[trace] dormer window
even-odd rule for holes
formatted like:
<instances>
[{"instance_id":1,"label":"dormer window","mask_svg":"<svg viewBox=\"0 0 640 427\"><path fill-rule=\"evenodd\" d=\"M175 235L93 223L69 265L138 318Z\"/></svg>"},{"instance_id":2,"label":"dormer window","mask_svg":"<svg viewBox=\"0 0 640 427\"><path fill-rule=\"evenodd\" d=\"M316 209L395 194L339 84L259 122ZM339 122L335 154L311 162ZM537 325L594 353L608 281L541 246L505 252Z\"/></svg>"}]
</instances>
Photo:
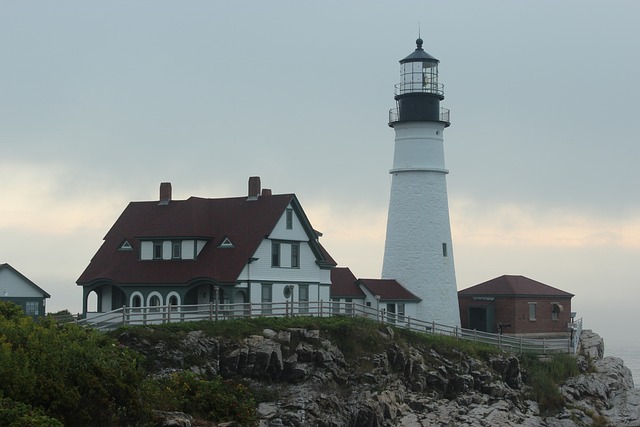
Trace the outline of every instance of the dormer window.
<instances>
[{"instance_id":1,"label":"dormer window","mask_svg":"<svg viewBox=\"0 0 640 427\"><path fill-rule=\"evenodd\" d=\"M175 241L173 242L172 243L172 259L181 259L182 257L182 243L179 241Z\"/></svg>"},{"instance_id":2,"label":"dormer window","mask_svg":"<svg viewBox=\"0 0 640 427\"><path fill-rule=\"evenodd\" d=\"M130 243L126 240L119 246L118 250L123 251L132 251L133 249Z\"/></svg>"},{"instance_id":3,"label":"dormer window","mask_svg":"<svg viewBox=\"0 0 640 427\"><path fill-rule=\"evenodd\" d=\"M231 248L235 247L228 237L225 237L218 247L221 248Z\"/></svg>"},{"instance_id":4,"label":"dormer window","mask_svg":"<svg viewBox=\"0 0 640 427\"><path fill-rule=\"evenodd\" d=\"M195 260L205 246L207 241L203 239L160 240L153 238L146 240L143 237L140 241L140 260L164 260L168 261L173 260Z\"/></svg>"},{"instance_id":5,"label":"dormer window","mask_svg":"<svg viewBox=\"0 0 640 427\"><path fill-rule=\"evenodd\" d=\"M155 241L154 243L153 241L153 259L162 259L163 257L163 242L159 241Z\"/></svg>"}]
</instances>

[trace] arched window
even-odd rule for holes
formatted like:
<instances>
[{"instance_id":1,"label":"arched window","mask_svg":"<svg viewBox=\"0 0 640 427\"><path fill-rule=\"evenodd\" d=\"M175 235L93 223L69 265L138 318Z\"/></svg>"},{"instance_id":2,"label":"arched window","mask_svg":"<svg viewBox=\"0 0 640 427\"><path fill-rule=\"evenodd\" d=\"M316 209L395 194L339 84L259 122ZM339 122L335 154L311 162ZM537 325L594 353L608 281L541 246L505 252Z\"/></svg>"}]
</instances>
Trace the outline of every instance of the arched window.
<instances>
[{"instance_id":1,"label":"arched window","mask_svg":"<svg viewBox=\"0 0 640 427\"><path fill-rule=\"evenodd\" d=\"M131 306L135 308L140 308L142 305L142 299L140 295L138 294L133 296L131 302Z\"/></svg>"},{"instance_id":2,"label":"arched window","mask_svg":"<svg viewBox=\"0 0 640 427\"><path fill-rule=\"evenodd\" d=\"M170 295L168 298L168 306L169 304L171 310L174 311L175 311L179 308L176 307L179 305L179 300L178 295L174 294L170 294Z\"/></svg>"},{"instance_id":3,"label":"arched window","mask_svg":"<svg viewBox=\"0 0 640 427\"><path fill-rule=\"evenodd\" d=\"M92 291L91 291L87 297L87 312L97 312L99 311L98 302L98 296L97 292L94 290Z\"/></svg>"},{"instance_id":4,"label":"arched window","mask_svg":"<svg viewBox=\"0 0 640 427\"><path fill-rule=\"evenodd\" d=\"M150 307L150 311L158 311L159 309L160 308L155 308L162 305L162 300L160 295L158 292L154 292L148 296L148 304L146 304Z\"/></svg>"}]
</instances>

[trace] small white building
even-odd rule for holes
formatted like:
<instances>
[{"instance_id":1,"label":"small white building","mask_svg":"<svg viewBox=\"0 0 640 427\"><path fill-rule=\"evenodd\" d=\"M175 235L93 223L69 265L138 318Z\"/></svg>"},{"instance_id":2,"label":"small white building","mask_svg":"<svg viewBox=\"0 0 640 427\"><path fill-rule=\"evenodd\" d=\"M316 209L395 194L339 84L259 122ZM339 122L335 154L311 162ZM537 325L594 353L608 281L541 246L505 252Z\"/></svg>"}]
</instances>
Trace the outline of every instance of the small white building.
<instances>
[{"instance_id":1,"label":"small white building","mask_svg":"<svg viewBox=\"0 0 640 427\"><path fill-rule=\"evenodd\" d=\"M8 264L0 264L0 301L6 301L15 303L23 309L25 314L36 318L45 316L46 300L50 295L14 268Z\"/></svg>"}]
</instances>

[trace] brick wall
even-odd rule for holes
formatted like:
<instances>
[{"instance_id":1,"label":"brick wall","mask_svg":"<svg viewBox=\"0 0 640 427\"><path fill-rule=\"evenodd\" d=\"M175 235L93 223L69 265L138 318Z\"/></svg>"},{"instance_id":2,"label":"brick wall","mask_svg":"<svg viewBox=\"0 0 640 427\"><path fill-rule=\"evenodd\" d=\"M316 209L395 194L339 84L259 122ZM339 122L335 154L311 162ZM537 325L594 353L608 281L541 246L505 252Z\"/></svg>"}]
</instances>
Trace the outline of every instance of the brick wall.
<instances>
[{"instance_id":1,"label":"brick wall","mask_svg":"<svg viewBox=\"0 0 640 427\"><path fill-rule=\"evenodd\" d=\"M570 316L571 310L571 300L568 296L563 298L555 297L496 297L494 301L474 300L472 296L459 296L459 305L462 327L470 329L469 307L487 307L492 306L495 313L495 324L488 329L497 332L496 325L501 322L505 324L511 324L511 327L503 327L503 333L516 335L525 334L551 334L566 333L568 324L571 320ZM558 314L558 320L552 320L552 303L558 303L563 306L563 311ZM536 303L536 317L534 321L529 320L529 302Z\"/></svg>"}]
</instances>

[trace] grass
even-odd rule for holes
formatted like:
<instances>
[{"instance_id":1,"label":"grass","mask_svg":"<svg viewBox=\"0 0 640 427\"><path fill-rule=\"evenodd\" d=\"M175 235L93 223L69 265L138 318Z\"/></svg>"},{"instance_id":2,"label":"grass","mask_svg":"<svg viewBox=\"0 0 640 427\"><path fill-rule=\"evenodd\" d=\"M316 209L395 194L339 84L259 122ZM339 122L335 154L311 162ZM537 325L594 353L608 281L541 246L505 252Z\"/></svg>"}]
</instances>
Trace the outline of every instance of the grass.
<instances>
[{"instance_id":1,"label":"grass","mask_svg":"<svg viewBox=\"0 0 640 427\"><path fill-rule=\"evenodd\" d=\"M524 380L526 384L530 386L529 397L538 402L542 415L550 415L556 413L564 407L564 399L559 388L568 378L579 375L579 370L576 360L573 356L566 354L556 354L547 360L542 360L536 355L530 354L526 354L520 357L521 365L526 373Z\"/></svg>"}]
</instances>

